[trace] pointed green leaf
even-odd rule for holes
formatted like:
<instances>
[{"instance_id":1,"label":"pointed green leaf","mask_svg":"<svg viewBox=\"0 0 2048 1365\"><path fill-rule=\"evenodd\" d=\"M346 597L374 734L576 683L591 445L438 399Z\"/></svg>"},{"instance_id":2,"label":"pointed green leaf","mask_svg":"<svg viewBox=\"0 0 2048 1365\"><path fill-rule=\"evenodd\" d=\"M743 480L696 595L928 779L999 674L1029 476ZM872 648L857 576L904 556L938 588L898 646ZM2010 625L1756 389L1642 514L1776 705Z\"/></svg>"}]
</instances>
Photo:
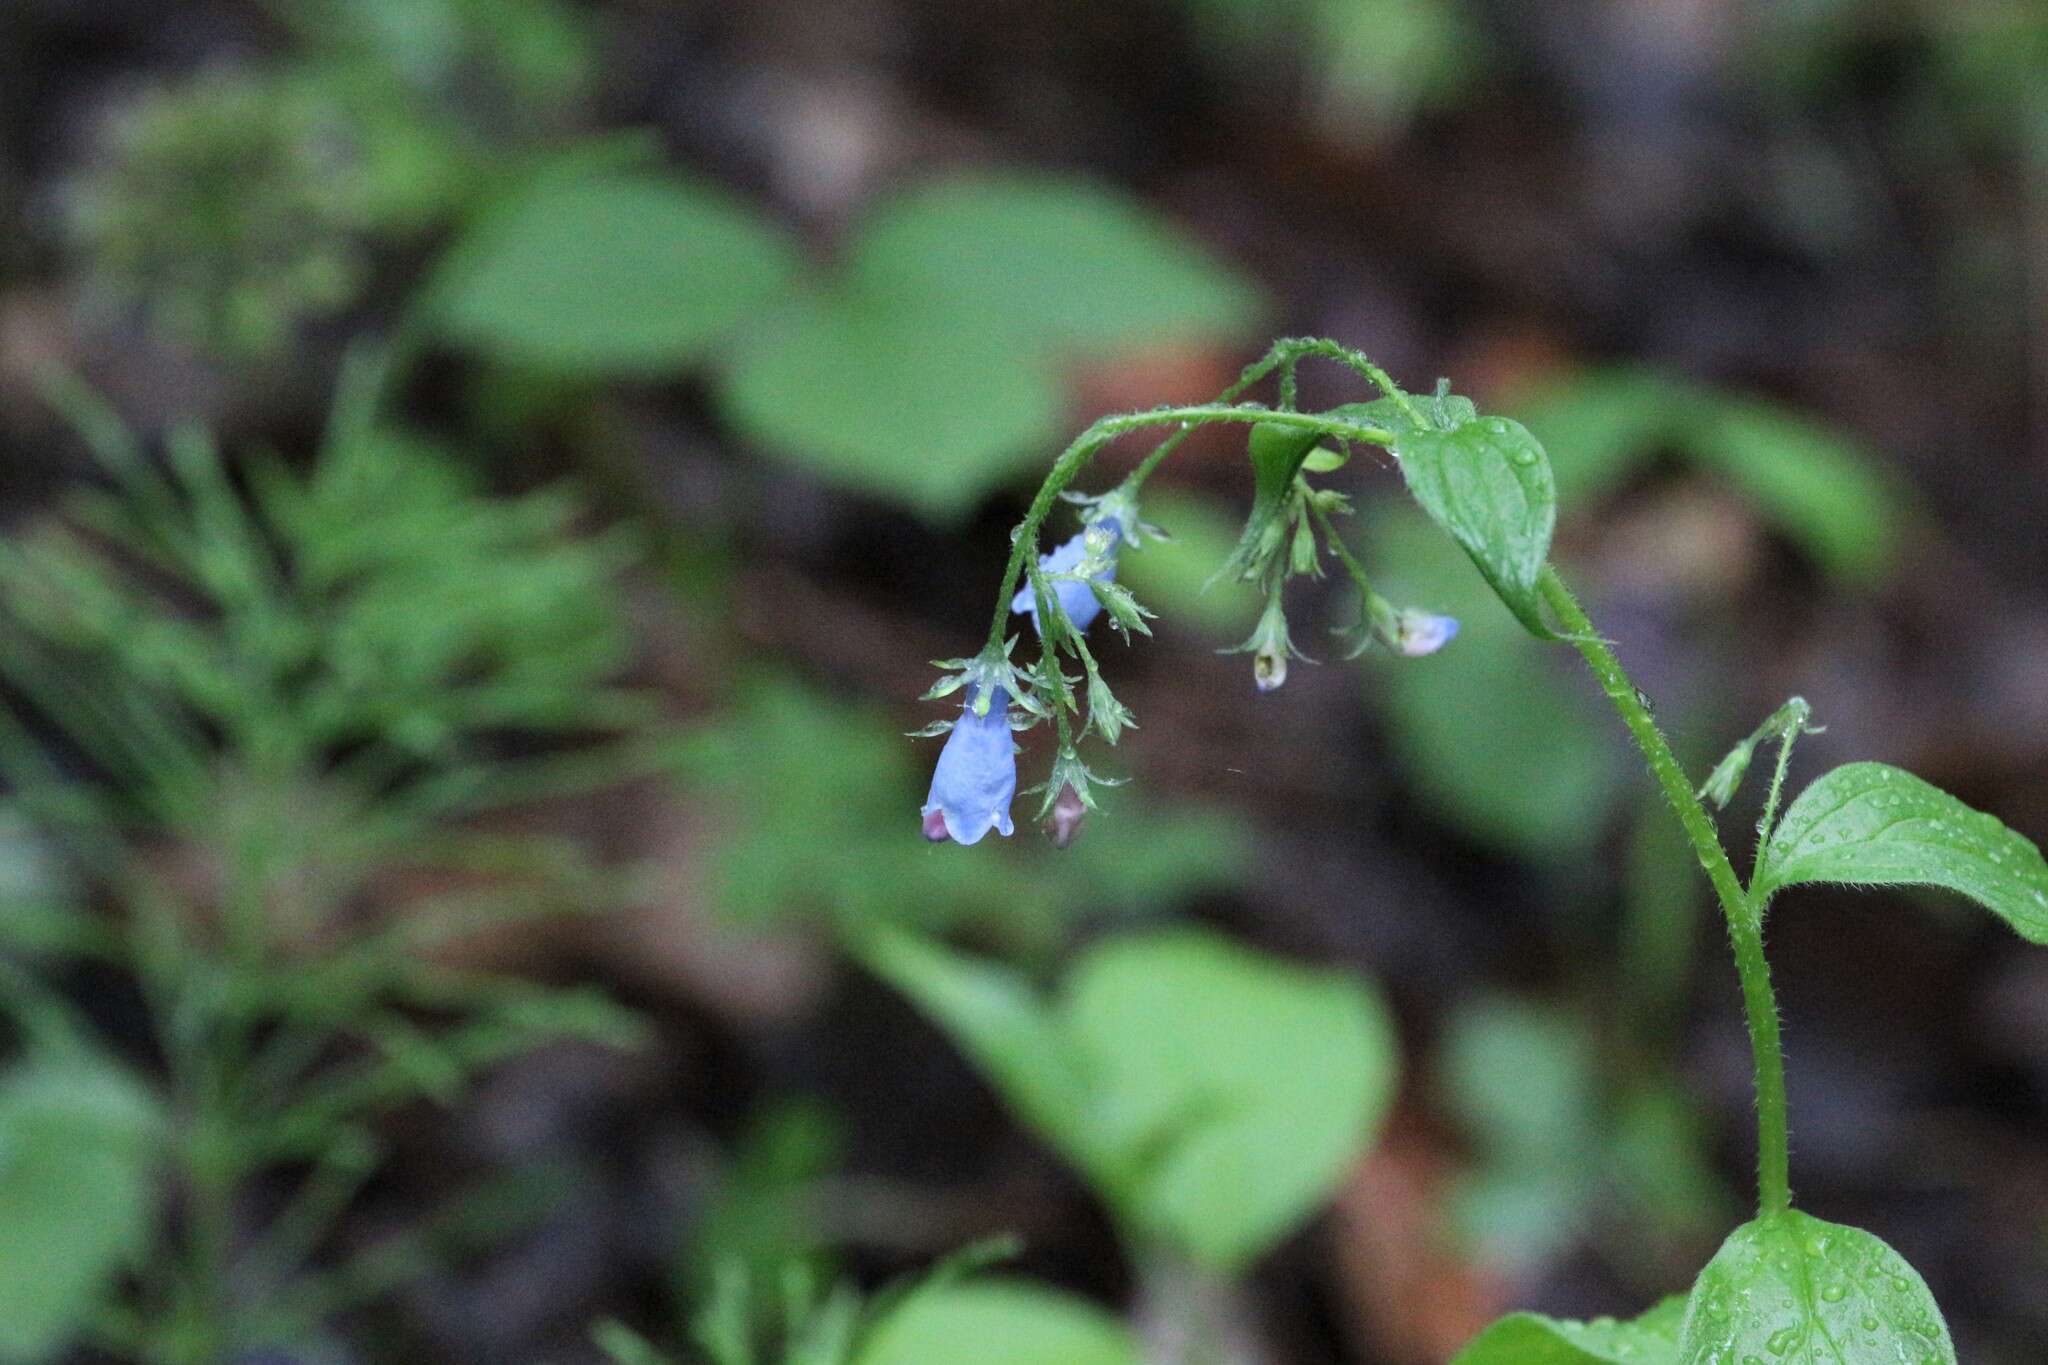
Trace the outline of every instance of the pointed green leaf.
<instances>
[{"instance_id":1,"label":"pointed green leaf","mask_svg":"<svg viewBox=\"0 0 2048 1365\"><path fill-rule=\"evenodd\" d=\"M1396 1050L1386 1008L1358 979L1272 960L1207 933L1181 931L1124 937L1099 947L1074 967L1056 1007L1042 1006L1017 975L901 934L875 935L862 950L871 967L917 1002L990 1076L1022 1117L1089 1174L1135 1235L1159 1239L1211 1268L1235 1269L1267 1249L1325 1199L1371 1137L1392 1095Z\"/></svg>"},{"instance_id":2,"label":"pointed green leaf","mask_svg":"<svg viewBox=\"0 0 2048 1365\"><path fill-rule=\"evenodd\" d=\"M1524 427L1508 418L1489 417L1470 420L1448 431L1416 431L1399 436L1395 448L1408 487L1424 510L1462 546L1497 593L1528 631L1543 638L1556 638L1543 619L1536 583L1546 563L1555 522L1555 490L1550 467L1542 447Z\"/></svg>"},{"instance_id":3,"label":"pointed green leaf","mask_svg":"<svg viewBox=\"0 0 2048 1365\"><path fill-rule=\"evenodd\" d=\"M1673 1296L1630 1322L1605 1317L1585 1323L1555 1319L1532 1313L1515 1313L1495 1322L1454 1357L1451 1365L1675 1365L1678 1360L1678 1334L1686 1303L1684 1296Z\"/></svg>"},{"instance_id":4,"label":"pointed green leaf","mask_svg":"<svg viewBox=\"0 0 2048 1365\"><path fill-rule=\"evenodd\" d=\"M1785 812L1760 857L1754 884L1762 897L1803 882L1934 885L1966 895L1999 916L2030 942L2048 945L2048 867L2036 845L1991 816L1975 810L1912 774L1883 763L1859 762L1836 768L1809 785Z\"/></svg>"},{"instance_id":5,"label":"pointed green leaf","mask_svg":"<svg viewBox=\"0 0 2048 1365\"><path fill-rule=\"evenodd\" d=\"M1940 1312L1923 1280L1895 1251L1869 1232L1825 1222L1795 1210L1761 1217L1735 1230L1698 1277L1687 1303L1677 1358L1678 1365L1716 1365L1749 1360L1825 1365L1955 1365L1956 1354Z\"/></svg>"},{"instance_id":6,"label":"pointed green leaf","mask_svg":"<svg viewBox=\"0 0 2048 1365\"><path fill-rule=\"evenodd\" d=\"M1124 936L1095 949L1071 974L1063 990L1062 1018L1098 1090L1093 1120L1117 1161L1114 1201L1145 1233L1166 1239L1208 1267L1232 1270L1262 1253L1325 1200L1371 1138L1392 1095L1396 1053L1391 1022L1377 996L1355 977L1279 961L1199 930Z\"/></svg>"},{"instance_id":7,"label":"pointed green leaf","mask_svg":"<svg viewBox=\"0 0 2048 1365\"><path fill-rule=\"evenodd\" d=\"M976 1063L1028 1123L1087 1172L1096 1169L1091 1139L1081 1126L1089 1105L1081 1057L1025 977L1009 969L958 954L909 933L887 929L869 934L855 947L869 968L917 1004Z\"/></svg>"}]
</instances>

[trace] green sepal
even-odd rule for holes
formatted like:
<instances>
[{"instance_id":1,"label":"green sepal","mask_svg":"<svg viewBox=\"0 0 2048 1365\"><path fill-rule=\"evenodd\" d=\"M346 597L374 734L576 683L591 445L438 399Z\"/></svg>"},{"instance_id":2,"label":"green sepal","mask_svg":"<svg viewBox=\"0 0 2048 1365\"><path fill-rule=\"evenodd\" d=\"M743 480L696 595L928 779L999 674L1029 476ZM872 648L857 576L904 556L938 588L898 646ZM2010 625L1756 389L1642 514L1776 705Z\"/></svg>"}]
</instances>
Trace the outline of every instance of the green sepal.
<instances>
[{"instance_id":1,"label":"green sepal","mask_svg":"<svg viewBox=\"0 0 2048 1365\"><path fill-rule=\"evenodd\" d=\"M1157 614L1142 606L1128 588L1114 582L1090 578L1087 583L1096 599L1109 615L1113 623L1127 640L1132 629L1149 636L1152 632L1144 620Z\"/></svg>"}]
</instances>

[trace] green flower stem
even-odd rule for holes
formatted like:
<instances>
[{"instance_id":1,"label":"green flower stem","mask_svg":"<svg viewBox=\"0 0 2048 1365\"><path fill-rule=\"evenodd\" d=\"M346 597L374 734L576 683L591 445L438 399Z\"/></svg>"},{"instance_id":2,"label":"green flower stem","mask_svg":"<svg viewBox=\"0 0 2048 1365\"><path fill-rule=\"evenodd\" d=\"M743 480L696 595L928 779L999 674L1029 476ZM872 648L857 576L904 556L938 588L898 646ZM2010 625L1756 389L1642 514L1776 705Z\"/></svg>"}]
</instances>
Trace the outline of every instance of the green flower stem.
<instances>
[{"instance_id":1,"label":"green flower stem","mask_svg":"<svg viewBox=\"0 0 2048 1365\"><path fill-rule=\"evenodd\" d=\"M1265 356L1245 368L1238 379L1214 400L1219 404L1229 403L1278 368L1282 373L1279 409L1290 411L1294 408L1296 366L1301 359L1312 357L1328 359L1344 365L1367 378L1389 398L1413 424L1423 425L1407 394L1394 385L1389 375L1362 353L1325 339L1293 338L1276 341ZM1126 481L1125 487L1135 494L1158 465L1173 452L1193 428L1189 427L1166 438L1146 457Z\"/></svg>"},{"instance_id":2,"label":"green flower stem","mask_svg":"<svg viewBox=\"0 0 2048 1365\"><path fill-rule=\"evenodd\" d=\"M1759 1132L1758 1180L1760 1214L1771 1215L1790 1208L1787 1108L1779 1020L1761 938L1760 922L1707 813L1636 688L1610 647L1598 636L1583 609L1553 569L1545 567L1539 588L1570 642L1580 652L1639 747L1650 770L1675 811L1723 909L1740 981L1753 1051Z\"/></svg>"},{"instance_id":3,"label":"green flower stem","mask_svg":"<svg viewBox=\"0 0 2048 1365\"><path fill-rule=\"evenodd\" d=\"M1384 429L1359 425L1325 415L1281 412L1258 405L1220 403L1164 408L1103 418L1090 425L1061 453L1014 535L1012 551L1003 578L987 643L991 652L1001 653L1009 614L1008 606L1024 568L1035 549L1040 528L1060 494L1109 440L1127 432L1158 426L1183 424L1189 428L1220 422L1279 425L1311 430L1331 438L1385 447L1393 444L1395 434Z\"/></svg>"},{"instance_id":4,"label":"green flower stem","mask_svg":"<svg viewBox=\"0 0 2048 1365\"><path fill-rule=\"evenodd\" d=\"M1769 838L1777 817L1793 745L1804 726L1802 719L1780 734L1774 767L1765 802L1757 827L1758 847L1760 851ZM1755 905L1756 917L1760 922L1762 905Z\"/></svg>"}]
</instances>

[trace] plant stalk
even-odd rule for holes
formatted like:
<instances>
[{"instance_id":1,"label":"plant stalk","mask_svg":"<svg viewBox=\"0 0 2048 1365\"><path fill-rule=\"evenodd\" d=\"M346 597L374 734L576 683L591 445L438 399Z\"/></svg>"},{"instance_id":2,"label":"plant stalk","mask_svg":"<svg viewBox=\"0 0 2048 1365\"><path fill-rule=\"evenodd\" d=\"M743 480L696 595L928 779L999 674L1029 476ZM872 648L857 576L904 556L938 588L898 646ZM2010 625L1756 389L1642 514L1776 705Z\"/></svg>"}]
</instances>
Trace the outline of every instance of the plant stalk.
<instances>
[{"instance_id":1,"label":"plant stalk","mask_svg":"<svg viewBox=\"0 0 2048 1365\"><path fill-rule=\"evenodd\" d=\"M1761 937L1760 919L1733 868L1713 823L1638 691L1609 645L1597 635L1586 613L1552 567L1545 566L1539 588L1567 637L1585 660L1640 749L1649 768L1673 808L1715 892L1725 918L1739 976L1753 1052L1758 1123L1759 1215L1781 1213L1790 1207L1788 1124L1780 1025Z\"/></svg>"}]
</instances>

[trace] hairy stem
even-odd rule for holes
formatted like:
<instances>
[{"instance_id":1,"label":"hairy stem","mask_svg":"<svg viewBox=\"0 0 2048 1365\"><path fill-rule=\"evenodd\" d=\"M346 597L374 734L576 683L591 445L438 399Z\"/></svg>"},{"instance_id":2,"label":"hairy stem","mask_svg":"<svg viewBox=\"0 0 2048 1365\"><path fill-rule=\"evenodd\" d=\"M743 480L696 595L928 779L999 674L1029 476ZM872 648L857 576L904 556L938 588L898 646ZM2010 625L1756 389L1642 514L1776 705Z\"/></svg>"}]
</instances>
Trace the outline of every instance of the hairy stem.
<instances>
[{"instance_id":1,"label":"hairy stem","mask_svg":"<svg viewBox=\"0 0 2048 1365\"><path fill-rule=\"evenodd\" d=\"M1639 747L1650 770L1672 806L1714 890L1725 918L1738 972L1753 1051L1759 1132L1758 1180L1760 1214L1780 1213L1790 1206L1787 1110L1780 1027L1758 920L1710 818L1631 679L1553 568L1545 567L1539 587L1571 643L1580 652Z\"/></svg>"},{"instance_id":2,"label":"hairy stem","mask_svg":"<svg viewBox=\"0 0 2048 1365\"><path fill-rule=\"evenodd\" d=\"M1189 428L1220 422L1282 425L1313 431L1336 439L1389 447L1395 439L1393 432L1325 415L1283 412L1256 405L1236 405L1226 402L1159 409L1101 418L1080 433L1059 456L1014 535L1012 551L1005 570L988 639L990 650L1001 651L1009 614L1008 606L1028 557L1034 553L1040 528L1058 497L1104 445L1120 434L1153 426L1184 425ZM1154 458L1172 447L1164 442Z\"/></svg>"}]
</instances>

